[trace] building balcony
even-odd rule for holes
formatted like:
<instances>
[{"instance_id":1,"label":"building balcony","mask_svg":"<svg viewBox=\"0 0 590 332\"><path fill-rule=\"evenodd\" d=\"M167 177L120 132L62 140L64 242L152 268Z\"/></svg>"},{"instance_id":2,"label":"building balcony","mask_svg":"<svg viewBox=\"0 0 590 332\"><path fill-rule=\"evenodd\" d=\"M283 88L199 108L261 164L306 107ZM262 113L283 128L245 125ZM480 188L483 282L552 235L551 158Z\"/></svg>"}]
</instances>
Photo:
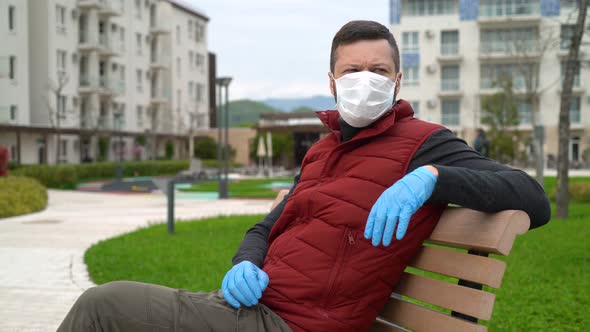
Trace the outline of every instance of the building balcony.
<instances>
[{"instance_id":1,"label":"building balcony","mask_svg":"<svg viewBox=\"0 0 590 332\"><path fill-rule=\"evenodd\" d=\"M480 3L479 8L479 14L478 23L481 25L504 25L507 23L512 23L517 25L522 24L537 24L541 22L540 6L539 1L532 1L519 3L513 2L503 3L499 1L496 1L492 3Z\"/></svg>"},{"instance_id":2,"label":"building balcony","mask_svg":"<svg viewBox=\"0 0 590 332\"><path fill-rule=\"evenodd\" d=\"M99 44L100 46L99 51L101 56L105 57L109 57L113 56L118 55L118 52L115 46L114 47L115 43L105 35L100 35L99 38Z\"/></svg>"},{"instance_id":3,"label":"building balcony","mask_svg":"<svg viewBox=\"0 0 590 332\"><path fill-rule=\"evenodd\" d=\"M152 88L151 90L150 99L150 103L155 105L160 104L165 104L170 103L171 99L171 95L170 91L164 89Z\"/></svg>"},{"instance_id":4,"label":"building balcony","mask_svg":"<svg viewBox=\"0 0 590 332\"><path fill-rule=\"evenodd\" d=\"M170 64L170 57L162 55L159 55L152 53L150 63L150 67L153 69L162 69L169 68Z\"/></svg>"},{"instance_id":5,"label":"building balcony","mask_svg":"<svg viewBox=\"0 0 590 332\"><path fill-rule=\"evenodd\" d=\"M99 0L77 0L78 8L83 9L97 9L101 7L101 1Z\"/></svg>"},{"instance_id":6,"label":"building balcony","mask_svg":"<svg viewBox=\"0 0 590 332\"><path fill-rule=\"evenodd\" d=\"M479 61L502 60L511 60L518 59L522 60L539 61L542 55L538 48L534 44L524 45L521 47L517 47L517 45L513 45L508 42L500 44L482 44L480 48L479 57Z\"/></svg>"},{"instance_id":7,"label":"building balcony","mask_svg":"<svg viewBox=\"0 0 590 332\"><path fill-rule=\"evenodd\" d=\"M171 33L171 29L163 24L159 22L152 22L150 25L150 33L155 35L160 34L167 34Z\"/></svg>"},{"instance_id":8,"label":"building balcony","mask_svg":"<svg viewBox=\"0 0 590 332\"><path fill-rule=\"evenodd\" d=\"M99 41L98 38L91 38L88 34L88 33L84 31L80 31L80 35L78 49L81 51L97 51L101 49L101 46Z\"/></svg>"},{"instance_id":9,"label":"building balcony","mask_svg":"<svg viewBox=\"0 0 590 332\"><path fill-rule=\"evenodd\" d=\"M87 74L81 73L79 77L79 85L78 90L80 94L84 94L95 93L99 92L100 90L99 80L95 77L91 76Z\"/></svg>"},{"instance_id":10,"label":"building balcony","mask_svg":"<svg viewBox=\"0 0 590 332\"><path fill-rule=\"evenodd\" d=\"M110 0L78 0L77 3L79 9L83 10L87 10L94 9L98 10L98 14L102 16L120 16L122 12L121 3L122 2Z\"/></svg>"},{"instance_id":11,"label":"building balcony","mask_svg":"<svg viewBox=\"0 0 590 332\"><path fill-rule=\"evenodd\" d=\"M101 77L99 81L100 81L100 93L107 96L119 95L125 93L125 83L120 80L107 77Z\"/></svg>"}]
</instances>

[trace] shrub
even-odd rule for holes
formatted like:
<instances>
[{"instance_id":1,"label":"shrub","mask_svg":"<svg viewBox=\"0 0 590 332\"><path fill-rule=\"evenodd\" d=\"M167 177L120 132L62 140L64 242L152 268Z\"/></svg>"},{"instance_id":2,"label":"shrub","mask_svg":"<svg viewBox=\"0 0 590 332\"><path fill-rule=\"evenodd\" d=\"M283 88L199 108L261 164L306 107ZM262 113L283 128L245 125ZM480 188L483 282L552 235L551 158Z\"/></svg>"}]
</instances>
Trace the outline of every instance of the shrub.
<instances>
[{"instance_id":1,"label":"shrub","mask_svg":"<svg viewBox=\"0 0 590 332\"><path fill-rule=\"evenodd\" d=\"M217 156L217 144L213 138L205 136L201 137L196 137L194 147L194 156L201 159L215 159Z\"/></svg>"},{"instance_id":2,"label":"shrub","mask_svg":"<svg viewBox=\"0 0 590 332\"><path fill-rule=\"evenodd\" d=\"M165 156L166 160L171 160L174 156L174 144L171 142L167 142L165 145Z\"/></svg>"},{"instance_id":3,"label":"shrub","mask_svg":"<svg viewBox=\"0 0 590 332\"><path fill-rule=\"evenodd\" d=\"M44 185L50 188L74 189L78 182L96 179L107 179L115 177L116 163L112 162L101 162L97 163L72 164L62 165L36 165L24 166L15 170L10 174L30 177L36 179ZM175 175L179 172L189 168L189 163L185 160L173 160L171 161L155 161L123 162L121 164L124 176L154 176Z\"/></svg>"},{"instance_id":4,"label":"shrub","mask_svg":"<svg viewBox=\"0 0 590 332\"><path fill-rule=\"evenodd\" d=\"M590 182L580 182L578 183L570 183L568 189L570 200L578 202L590 202ZM555 200L556 196L557 188L554 188L550 195L550 200Z\"/></svg>"},{"instance_id":5,"label":"shrub","mask_svg":"<svg viewBox=\"0 0 590 332\"><path fill-rule=\"evenodd\" d=\"M13 176L0 177L0 218L11 217L43 210L47 204L47 191L45 187L40 184L37 180L25 177Z\"/></svg>"}]
</instances>

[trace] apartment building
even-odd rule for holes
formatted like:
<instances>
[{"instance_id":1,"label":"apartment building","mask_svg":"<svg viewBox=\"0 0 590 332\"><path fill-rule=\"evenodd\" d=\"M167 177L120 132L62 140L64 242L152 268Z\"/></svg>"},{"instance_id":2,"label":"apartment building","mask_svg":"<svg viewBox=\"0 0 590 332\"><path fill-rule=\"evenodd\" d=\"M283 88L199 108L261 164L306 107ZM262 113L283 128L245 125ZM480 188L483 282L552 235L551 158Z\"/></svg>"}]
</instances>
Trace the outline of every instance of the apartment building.
<instances>
[{"instance_id":1,"label":"apartment building","mask_svg":"<svg viewBox=\"0 0 590 332\"><path fill-rule=\"evenodd\" d=\"M482 127L482 97L498 92L495 84L502 75L510 76L516 94L523 98L518 104L520 122L519 129L528 134L532 133L532 115L536 114L536 125L544 127L545 134L544 147L545 156L551 159L557 155L558 145L558 118L562 81L565 69L565 62L577 13L577 1L536 0L390 0L390 28L397 40L400 48L403 77L400 97L411 102L419 118L445 125L470 143L474 137L476 129ZM579 162L584 151L590 152L590 97L583 84L590 82L590 49L587 43L581 49L581 66L575 77L573 96L570 109L571 126L570 159ZM526 100L527 85L531 77L535 78L537 95L534 102ZM539 71L534 75L527 75L527 71ZM585 36L584 41L590 40L590 36Z\"/></svg>"},{"instance_id":2,"label":"apartment building","mask_svg":"<svg viewBox=\"0 0 590 332\"><path fill-rule=\"evenodd\" d=\"M37 163L73 163L101 159L144 159L162 157L167 145L172 145L177 158L188 157L188 134L209 128L210 97L207 31L208 17L190 2L183 0L0 0L0 42L3 46L0 50L0 145L10 147L12 159L26 164Z\"/></svg>"}]
</instances>

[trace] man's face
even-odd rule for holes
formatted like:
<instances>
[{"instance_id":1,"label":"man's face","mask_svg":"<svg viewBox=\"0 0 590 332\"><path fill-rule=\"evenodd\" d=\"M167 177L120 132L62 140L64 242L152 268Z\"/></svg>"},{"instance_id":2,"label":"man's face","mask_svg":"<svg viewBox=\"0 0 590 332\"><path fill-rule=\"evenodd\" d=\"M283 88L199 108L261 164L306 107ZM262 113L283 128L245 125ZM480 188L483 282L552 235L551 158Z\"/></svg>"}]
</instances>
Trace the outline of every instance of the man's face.
<instances>
[{"instance_id":1,"label":"man's face","mask_svg":"<svg viewBox=\"0 0 590 332\"><path fill-rule=\"evenodd\" d=\"M363 40L348 44L339 46L336 50L336 59L334 67L334 73L329 72L330 84L330 88L333 96L336 96L335 84L334 80L339 78L344 75L360 71L369 71L387 77L397 84L395 94L399 94L400 83L403 74L395 72L395 66L392 53L393 51L387 40L383 39L377 40Z\"/></svg>"}]
</instances>

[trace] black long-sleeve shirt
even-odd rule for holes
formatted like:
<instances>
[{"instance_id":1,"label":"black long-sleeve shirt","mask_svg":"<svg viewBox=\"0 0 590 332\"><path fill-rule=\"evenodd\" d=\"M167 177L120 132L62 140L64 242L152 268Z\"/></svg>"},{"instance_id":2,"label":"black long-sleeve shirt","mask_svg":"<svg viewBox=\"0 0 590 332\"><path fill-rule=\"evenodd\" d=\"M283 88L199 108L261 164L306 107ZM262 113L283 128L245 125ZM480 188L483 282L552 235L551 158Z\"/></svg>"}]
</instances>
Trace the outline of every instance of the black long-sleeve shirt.
<instances>
[{"instance_id":1,"label":"black long-sleeve shirt","mask_svg":"<svg viewBox=\"0 0 590 332\"><path fill-rule=\"evenodd\" d=\"M438 179L432 194L425 204L440 203L449 203L484 212L496 212L508 209L523 210L529 215L532 229L543 225L549 221L551 214L549 202L541 186L531 177L523 171L511 168L484 157L470 147L462 140L453 135L448 129L443 129L431 135L416 152L408 168L408 173L421 166L432 165L438 170ZM299 174L294 179L294 183L288 195L260 222L248 230L245 237L233 259L233 264L248 260L261 268L268 248L267 238L274 224L279 218L284 208L289 195L293 192L299 179ZM352 138L359 130L341 122L342 142Z\"/></svg>"}]
</instances>

